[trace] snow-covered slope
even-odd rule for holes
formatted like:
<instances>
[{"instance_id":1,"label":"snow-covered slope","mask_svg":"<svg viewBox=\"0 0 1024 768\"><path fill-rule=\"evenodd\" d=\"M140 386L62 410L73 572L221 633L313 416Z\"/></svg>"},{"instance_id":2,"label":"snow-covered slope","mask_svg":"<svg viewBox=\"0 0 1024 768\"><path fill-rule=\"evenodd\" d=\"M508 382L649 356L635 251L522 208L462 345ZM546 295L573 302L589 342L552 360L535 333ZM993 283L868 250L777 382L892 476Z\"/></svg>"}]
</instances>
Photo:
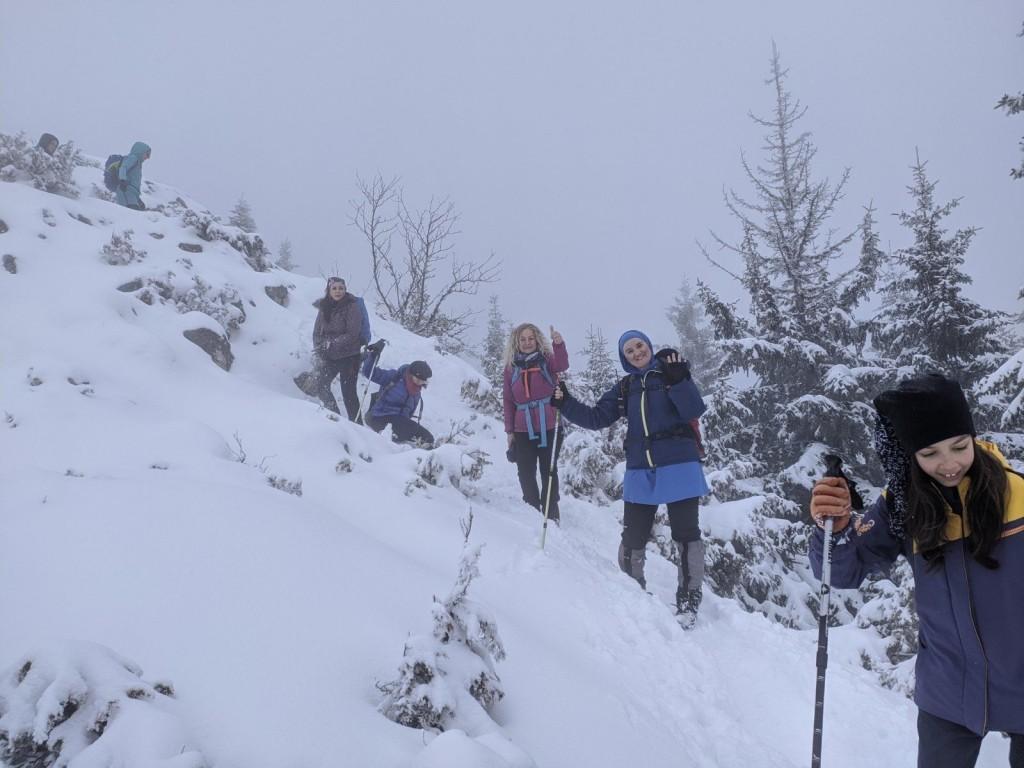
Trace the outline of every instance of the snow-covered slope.
<instances>
[{"instance_id":1,"label":"snow-covered slope","mask_svg":"<svg viewBox=\"0 0 1024 768\"><path fill-rule=\"evenodd\" d=\"M0 664L9 688L26 676L24 658L43 658L28 678L54 696L70 681L106 675L107 652L81 642L97 643L132 661L130 676L173 681L175 728L161 730L133 765L186 765L259 766L447 766L799 766L809 761L813 707L815 636L782 628L710 594L694 631L682 632L670 613L675 568L652 555L647 596L613 562L619 528L613 510L566 498L561 529L553 528L539 550L540 516L520 502L514 467L505 462L502 427L460 401L460 386L480 376L460 359L435 353L430 343L376 318L374 334L389 339L383 365L427 358L435 373L426 394L425 426L454 440L431 453L392 445L386 438L333 417L295 388L291 377L307 368L314 309L323 282L279 271L256 272L225 240L206 241L181 220L182 205L203 210L175 190L153 183L144 197L165 211L132 212L87 194L75 201L6 182L0 185L0 254L13 269L0 270ZM432 597L449 592L463 545L460 524L473 509L472 543L486 543L471 596L494 614L508 655L496 668L507 695L492 711L496 724L438 736L395 724L379 714L377 682L394 679L408 634L430 631ZM912 765L916 742L914 705L860 669L849 633L838 631L828 681L824 765ZM237 321L241 307L245 319L229 337L235 362L226 372L182 332ZM105 765L96 745L130 744L135 704L120 707L105 735L73 765ZM145 257L113 265L101 250L126 229ZM84 191L99 181L99 170L82 167L76 180ZM1001 764L1004 744L989 740L984 765ZM33 717L31 700L7 707L6 718ZM265 288L288 286L286 307L271 300ZM715 506L701 511L706 524L715 525ZM491 462L475 477L481 451Z\"/></svg>"}]
</instances>

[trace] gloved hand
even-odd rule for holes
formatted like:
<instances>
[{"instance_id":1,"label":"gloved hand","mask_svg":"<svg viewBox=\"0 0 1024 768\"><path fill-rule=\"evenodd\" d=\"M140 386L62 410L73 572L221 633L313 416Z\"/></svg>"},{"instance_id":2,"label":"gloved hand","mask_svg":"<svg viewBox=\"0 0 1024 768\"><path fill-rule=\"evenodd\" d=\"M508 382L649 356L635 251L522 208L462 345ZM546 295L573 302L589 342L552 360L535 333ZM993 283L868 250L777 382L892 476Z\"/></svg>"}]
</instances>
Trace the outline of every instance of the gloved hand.
<instances>
[{"instance_id":1,"label":"gloved hand","mask_svg":"<svg viewBox=\"0 0 1024 768\"><path fill-rule=\"evenodd\" d=\"M560 410L570 397L568 389L566 385L563 381L558 381L554 391L549 401L550 405L554 408Z\"/></svg>"},{"instance_id":2,"label":"gloved hand","mask_svg":"<svg viewBox=\"0 0 1024 768\"><path fill-rule=\"evenodd\" d=\"M679 356L678 352L672 349L665 349L658 352L656 356L661 362L661 366L667 382L671 385L676 384L691 378L691 374L688 361Z\"/></svg>"},{"instance_id":3,"label":"gloved hand","mask_svg":"<svg viewBox=\"0 0 1024 768\"><path fill-rule=\"evenodd\" d=\"M384 339L380 339L375 342L371 344L366 344L366 351L370 354L375 356L379 356L383 350L386 343Z\"/></svg>"},{"instance_id":4,"label":"gloved hand","mask_svg":"<svg viewBox=\"0 0 1024 768\"><path fill-rule=\"evenodd\" d=\"M824 477L813 486L810 507L811 516L816 524L823 528L827 517L833 517L833 533L843 530L849 524L851 513L851 496L845 480L837 477Z\"/></svg>"}]
</instances>

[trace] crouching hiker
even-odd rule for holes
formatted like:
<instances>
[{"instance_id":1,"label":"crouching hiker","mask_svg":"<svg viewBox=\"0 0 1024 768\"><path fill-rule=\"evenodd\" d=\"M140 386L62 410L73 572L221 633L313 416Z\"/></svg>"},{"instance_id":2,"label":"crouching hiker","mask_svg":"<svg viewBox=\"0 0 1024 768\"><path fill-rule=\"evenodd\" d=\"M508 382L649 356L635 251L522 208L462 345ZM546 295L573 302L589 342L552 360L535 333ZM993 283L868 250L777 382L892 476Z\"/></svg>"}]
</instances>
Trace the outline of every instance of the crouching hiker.
<instances>
[{"instance_id":1,"label":"crouching hiker","mask_svg":"<svg viewBox=\"0 0 1024 768\"><path fill-rule=\"evenodd\" d=\"M560 446L554 446L554 432L557 414L549 402L559 374L569 368L568 354L561 334L552 328L550 346L538 326L525 322L512 330L506 349L505 358L503 396L504 419L508 442L508 457L515 461L524 502L543 512L542 501L548 497L548 483L552 483L548 518L557 522L560 518L557 468L551 473L553 450L557 456ZM538 467L541 481L538 486Z\"/></svg>"},{"instance_id":2,"label":"crouching hiker","mask_svg":"<svg viewBox=\"0 0 1024 768\"><path fill-rule=\"evenodd\" d=\"M371 395L370 406L364 418L365 425L379 433L390 424L393 442L418 444L423 447L432 448L434 444L434 436L419 423L423 409L422 391L428 384L433 371L426 362L418 360L395 369L388 369L377 366L377 360L383 347L382 341L367 346L367 353L362 368L363 375L379 385L379 390Z\"/></svg>"},{"instance_id":3,"label":"crouching hiker","mask_svg":"<svg viewBox=\"0 0 1024 768\"><path fill-rule=\"evenodd\" d=\"M618 343L619 359L627 375L600 397L595 406L588 406L571 397L565 384L560 382L551 402L569 421L588 429L603 429L623 417L627 418L623 528L618 558L620 568L645 588L645 548L650 537L658 505L666 503L672 535L679 557L676 608L685 629L694 624L701 600L704 571L704 550L699 523L699 498L709 492L699 457L697 444L691 422L707 410L700 393L691 377L689 366L675 350L665 349L654 355L649 337L632 329L621 336Z\"/></svg>"},{"instance_id":4,"label":"crouching hiker","mask_svg":"<svg viewBox=\"0 0 1024 768\"><path fill-rule=\"evenodd\" d=\"M811 540L810 559L816 578L821 576L824 519L833 518L832 587L856 589L869 573L885 573L901 554L913 567L919 628L915 697L918 708L918 768L973 768L984 736L990 730L1010 733L1010 767L1024 768L1024 478L1013 471L994 444L976 440L972 415L959 383L935 373L907 379L876 397L875 447L886 475L887 487L871 508L851 522L851 495L842 478L823 478L812 489L811 517L820 526Z\"/></svg>"}]
</instances>

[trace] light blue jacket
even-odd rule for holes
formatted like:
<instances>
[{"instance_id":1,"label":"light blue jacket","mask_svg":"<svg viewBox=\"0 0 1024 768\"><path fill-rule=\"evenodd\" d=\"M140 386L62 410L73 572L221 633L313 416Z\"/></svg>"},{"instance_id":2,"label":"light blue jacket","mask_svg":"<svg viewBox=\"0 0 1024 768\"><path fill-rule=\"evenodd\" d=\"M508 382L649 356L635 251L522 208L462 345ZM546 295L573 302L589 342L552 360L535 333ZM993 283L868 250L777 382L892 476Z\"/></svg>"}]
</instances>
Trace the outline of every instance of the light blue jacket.
<instances>
[{"instance_id":1,"label":"light blue jacket","mask_svg":"<svg viewBox=\"0 0 1024 768\"><path fill-rule=\"evenodd\" d=\"M143 142L136 142L132 147L131 152L122 159L118 175L119 181L125 181L127 185L123 188L119 187L116 193L116 203L128 207L138 207L142 205L141 194L142 172L142 163L149 155L151 151L150 146Z\"/></svg>"}]
</instances>

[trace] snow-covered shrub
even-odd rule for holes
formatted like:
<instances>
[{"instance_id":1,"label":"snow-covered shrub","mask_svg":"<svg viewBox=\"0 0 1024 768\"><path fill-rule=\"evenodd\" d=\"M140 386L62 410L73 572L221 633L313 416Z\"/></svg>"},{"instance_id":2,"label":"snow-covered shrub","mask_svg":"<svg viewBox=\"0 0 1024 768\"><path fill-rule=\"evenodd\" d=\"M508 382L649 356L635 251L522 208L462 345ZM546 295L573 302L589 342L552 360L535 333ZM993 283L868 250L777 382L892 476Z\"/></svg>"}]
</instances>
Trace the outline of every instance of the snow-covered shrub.
<instances>
[{"instance_id":1,"label":"snow-covered shrub","mask_svg":"<svg viewBox=\"0 0 1024 768\"><path fill-rule=\"evenodd\" d=\"M434 598L432 634L409 637L405 645L397 679L377 686L386 695L378 709L391 720L410 727L445 731L453 727L468 730L466 726L480 722L481 708L484 714L505 695L501 682L494 670L495 662L505 659L505 651L494 618L486 608L468 599L467 594L473 579L479 575L478 563L482 545L471 547L466 545L460 561L458 578L452 590L443 601Z\"/></svg>"},{"instance_id":2,"label":"snow-covered shrub","mask_svg":"<svg viewBox=\"0 0 1024 768\"><path fill-rule=\"evenodd\" d=\"M183 314L194 311L203 313L217 321L229 336L236 331L246 319L244 305L237 290L229 282L217 287L212 286L197 275L192 275L192 285L185 290L175 289L172 300L178 312Z\"/></svg>"},{"instance_id":3,"label":"snow-covered shrub","mask_svg":"<svg viewBox=\"0 0 1024 768\"><path fill-rule=\"evenodd\" d=\"M247 233L237 227L222 224L216 216L209 211L197 212L191 209L182 199L178 198L164 207L166 212L180 216L185 225L193 227L199 237L209 242L220 240L225 242L241 254L249 266L257 272L268 272L273 266L271 255L260 236L253 233Z\"/></svg>"},{"instance_id":4,"label":"snow-covered shrub","mask_svg":"<svg viewBox=\"0 0 1024 768\"><path fill-rule=\"evenodd\" d=\"M500 389L491 385L488 381L481 379L468 379L462 382L460 393L461 399L477 411L484 414L498 416L502 415L502 397Z\"/></svg>"},{"instance_id":5,"label":"snow-covered shrub","mask_svg":"<svg viewBox=\"0 0 1024 768\"><path fill-rule=\"evenodd\" d=\"M77 643L27 655L0 674L0 763L11 768L46 768L50 766L85 765L167 765L176 768L200 768L207 765L200 752L188 746L192 740L186 730L174 700L173 686L165 682L147 682L139 666L102 646L89 643Z\"/></svg>"},{"instance_id":6,"label":"snow-covered shrub","mask_svg":"<svg viewBox=\"0 0 1024 768\"><path fill-rule=\"evenodd\" d=\"M486 453L478 449L467 450L450 443L439 446L425 455L416 457L415 477L407 483L405 495L409 495L416 489L424 489L430 486L444 487L449 485L468 497L474 495L476 491L475 483L481 479L484 469L490 462Z\"/></svg>"},{"instance_id":7,"label":"snow-covered shrub","mask_svg":"<svg viewBox=\"0 0 1024 768\"><path fill-rule=\"evenodd\" d=\"M126 265L133 262L140 261L146 257L146 251L135 248L132 238L134 231L129 229L121 232L114 232L111 236L110 243L104 245L101 254L102 260L108 264L118 266Z\"/></svg>"},{"instance_id":8,"label":"snow-covered shrub","mask_svg":"<svg viewBox=\"0 0 1024 768\"><path fill-rule=\"evenodd\" d=\"M918 650L918 619L914 609L914 587L913 572L909 562L901 558L890 570L887 577L875 578L861 586L860 595L864 601L855 618L856 625L863 629L871 629L876 633L884 648L882 653L873 653L868 649L861 649L861 660L866 669L877 671L884 686L912 695L914 686L913 669L913 660Z\"/></svg>"},{"instance_id":9,"label":"snow-covered shrub","mask_svg":"<svg viewBox=\"0 0 1024 768\"><path fill-rule=\"evenodd\" d=\"M558 460L560 487L571 495L604 505L621 498L625 455L622 442L625 432L625 422L621 421L605 431L594 431L565 427L565 436Z\"/></svg>"},{"instance_id":10,"label":"snow-covered shrub","mask_svg":"<svg viewBox=\"0 0 1024 768\"><path fill-rule=\"evenodd\" d=\"M301 479L293 481L287 478L272 474L267 474L267 483L274 488L299 497L303 495Z\"/></svg>"},{"instance_id":11,"label":"snow-covered shrub","mask_svg":"<svg viewBox=\"0 0 1024 768\"><path fill-rule=\"evenodd\" d=\"M71 141L60 146L52 156L36 146L21 132L16 136L0 133L0 180L9 182L20 181L29 181L37 189L71 198L78 198L80 193L73 181L73 172L77 166L87 164L81 153Z\"/></svg>"}]
</instances>

